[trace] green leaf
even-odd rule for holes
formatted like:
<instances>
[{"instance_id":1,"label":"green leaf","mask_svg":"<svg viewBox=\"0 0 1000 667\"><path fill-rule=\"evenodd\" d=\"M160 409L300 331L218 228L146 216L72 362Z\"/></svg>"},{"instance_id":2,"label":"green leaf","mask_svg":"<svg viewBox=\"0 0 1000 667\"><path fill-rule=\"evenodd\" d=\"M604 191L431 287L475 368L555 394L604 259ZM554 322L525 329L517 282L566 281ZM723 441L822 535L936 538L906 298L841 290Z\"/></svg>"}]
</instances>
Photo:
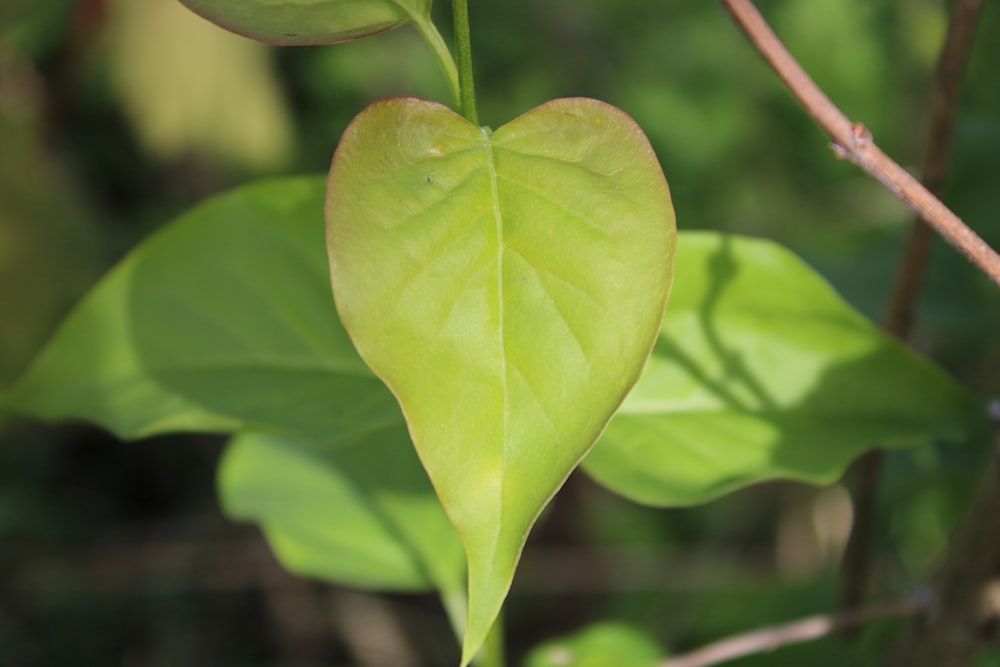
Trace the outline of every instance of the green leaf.
<instances>
[{"instance_id":1,"label":"green leaf","mask_svg":"<svg viewBox=\"0 0 1000 667\"><path fill-rule=\"evenodd\" d=\"M464 599L465 570L463 549L412 449L402 416L391 394L360 360L337 318L330 291L323 235L323 177L263 181L214 198L161 230L129 255L74 311L25 376L3 398L2 407L44 419L85 418L128 438L176 430L231 431L246 428L268 428L296 435L239 436L225 456L220 482L224 504L234 516L260 521L279 556L294 571L347 583L397 589L439 588L450 606Z\"/></svg>"},{"instance_id":2,"label":"green leaf","mask_svg":"<svg viewBox=\"0 0 1000 667\"><path fill-rule=\"evenodd\" d=\"M674 218L665 181L644 134L626 114L597 100L573 99L550 102L494 131L478 128L441 105L410 97L376 102L355 119L344 134L331 167L326 211L331 272L338 310L361 355L398 397L419 455L466 547L469 564L469 619L463 651L465 664L480 646L505 597L525 539L539 512L595 441L639 373L657 335L670 285L675 241Z\"/></svg>"},{"instance_id":3,"label":"green leaf","mask_svg":"<svg viewBox=\"0 0 1000 667\"><path fill-rule=\"evenodd\" d=\"M663 506L697 504L764 479L787 478L822 484L834 481L856 455L873 446L901 447L968 432L982 413L981 406L943 372L889 338L849 307L820 277L789 252L770 242L710 233L686 233L678 251L676 285L662 331L645 373L583 465L586 471L606 487L637 502Z\"/></svg>"},{"instance_id":4,"label":"green leaf","mask_svg":"<svg viewBox=\"0 0 1000 667\"><path fill-rule=\"evenodd\" d=\"M329 289L322 226L323 181L317 177L263 182L214 198L166 227L130 254L77 307L26 374L0 401L5 408L42 419L83 418L100 424L126 439L179 430L230 431L243 427L282 429L320 443L403 422L392 396L360 360L338 320Z\"/></svg>"},{"instance_id":5,"label":"green leaf","mask_svg":"<svg viewBox=\"0 0 1000 667\"><path fill-rule=\"evenodd\" d=\"M653 640L632 627L618 623L607 622L594 624L575 634L549 641L532 650L525 659L524 667L656 667L663 662L664 651Z\"/></svg>"},{"instance_id":6,"label":"green leaf","mask_svg":"<svg viewBox=\"0 0 1000 667\"><path fill-rule=\"evenodd\" d=\"M277 45L329 44L365 37L385 31L407 22L426 22L430 19L431 0L180 0L190 9L227 30L261 41Z\"/></svg>"},{"instance_id":7,"label":"green leaf","mask_svg":"<svg viewBox=\"0 0 1000 667\"><path fill-rule=\"evenodd\" d=\"M404 426L399 424L362 434L351 442L321 449L286 437L253 433L236 436L226 451L219 471L219 488L224 509L232 517L260 523L280 561L292 571L342 584L403 591L437 589L447 597L464 597L465 563L463 547L441 507L410 443Z\"/></svg>"}]
</instances>

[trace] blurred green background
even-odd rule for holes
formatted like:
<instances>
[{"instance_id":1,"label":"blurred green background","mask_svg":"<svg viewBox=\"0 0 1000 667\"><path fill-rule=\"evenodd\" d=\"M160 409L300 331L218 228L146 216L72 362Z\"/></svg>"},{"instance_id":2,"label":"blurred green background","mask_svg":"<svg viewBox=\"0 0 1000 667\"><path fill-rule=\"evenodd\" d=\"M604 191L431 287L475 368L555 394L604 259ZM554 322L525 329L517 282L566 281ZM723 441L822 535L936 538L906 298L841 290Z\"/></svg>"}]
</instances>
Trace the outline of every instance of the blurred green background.
<instances>
[{"instance_id":1,"label":"blurred green background","mask_svg":"<svg viewBox=\"0 0 1000 667\"><path fill-rule=\"evenodd\" d=\"M391 95L414 95L452 102L433 54L410 27L335 47L272 49L225 33L195 17L174 0L4 0L0 7L0 387L23 369L69 308L108 267L152 231L206 196L260 176L325 171L342 129L367 103ZM91 427L15 423L0 428L0 665L443 665L455 663L456 650L434 599L378 596L293 579L278 569L254 529L225 522L214 499L214 466L223 444L217 437L171 437L124 445ZM664 167L682 229L710 228L773 238L799 252L865 314L880 320L910 219L908 211L852 166L834 158L824 137L767 70L718 3L670 0L546 0L539 2L471 2L480 119L494 128L552 97L592 96L622 107L645 128ZM828 610L835 600L836 570L852 508L841 486L820 490L770 483L691 510L653 511L618 499L576 475L531 540L513 591L508 627L513 657L551 636L603 618L632 622L677 652L755 626ZM759 4L792 51L848 116L866 124L879 144L906 167L919 161L931 74L946 25L947 4L934 0L770 0ZM878 528L875 595L885 600L909 593L931 570L984 462L984 451L944 446L890 455ZM979 393L1000 394L1000 291L939 241L920 310L914 344ZM1000 244L1000 7L987 3L966 78L947 202L996 248ZM736 665L872 665L894 629L891 625L865 631L852 645L831 640L732 663ZM434 8L447 35L449 7Z\"/></svg>"}]
</instances>

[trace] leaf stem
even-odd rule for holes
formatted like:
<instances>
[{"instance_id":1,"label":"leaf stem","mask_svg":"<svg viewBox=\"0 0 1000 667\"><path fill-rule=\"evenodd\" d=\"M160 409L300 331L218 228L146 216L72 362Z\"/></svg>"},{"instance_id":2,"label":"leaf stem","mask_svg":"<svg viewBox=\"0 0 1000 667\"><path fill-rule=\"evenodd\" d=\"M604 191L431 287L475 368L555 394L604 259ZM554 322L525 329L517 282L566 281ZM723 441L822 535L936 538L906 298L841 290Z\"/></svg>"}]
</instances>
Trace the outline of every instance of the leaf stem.
<instances>
[{"instance_id":1,"label":"leaf stem","mask_svg":"<svg viewBox=\"0 0 1000 667\"><path fill-rule=\"evenodd\" d=\"M478 126L478 121L472 64L470 28L467 0L453 0L453 9L454 29L457 55L460 97L460 112L471 123Z\"/></svg>"},{"instance_id":2,"label":"leaf stem","mask_svg":"<svg viewBox=\"0 0 1000 667\"><path fill-rule=\"evenodd\" d=\"M450 50L432 20L426 17L414 15L410 17L414 25L430 46L437 57L447 79L456 104L462 105L462 97L458 69Z\"/></svg>"}]
</instances>

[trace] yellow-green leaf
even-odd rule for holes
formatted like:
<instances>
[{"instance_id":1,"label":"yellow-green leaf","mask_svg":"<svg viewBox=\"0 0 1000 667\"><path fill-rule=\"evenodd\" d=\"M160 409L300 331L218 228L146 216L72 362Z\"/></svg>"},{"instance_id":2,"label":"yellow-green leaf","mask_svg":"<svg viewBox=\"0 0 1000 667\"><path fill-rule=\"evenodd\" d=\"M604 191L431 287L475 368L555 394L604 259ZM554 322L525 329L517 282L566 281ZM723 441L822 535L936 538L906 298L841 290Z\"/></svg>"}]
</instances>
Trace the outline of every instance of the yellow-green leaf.
<instances>
[{"instance_id":1,"label":"yellow-green leaf","mask_svg":"<svg viewBox=\"0 0 1000 667\"><path fill-rule=\"evenodd\" d=\"M469 567L469 617L462 658L466 664L480 646L506 596L525 539L540 511L595 441L638 376L658 332L671 282L676 233L669 193L655 156L640 128L623 111L591 99L567 99L548 102L495 131L476 127L444 106L410 97L378 102L361 113L346 130L332 163L327 194L327 239L335 301L344 324L363 358L394 392L404 412L414 444L444 506L465 544Z\"/></svg>"}]
</instances>

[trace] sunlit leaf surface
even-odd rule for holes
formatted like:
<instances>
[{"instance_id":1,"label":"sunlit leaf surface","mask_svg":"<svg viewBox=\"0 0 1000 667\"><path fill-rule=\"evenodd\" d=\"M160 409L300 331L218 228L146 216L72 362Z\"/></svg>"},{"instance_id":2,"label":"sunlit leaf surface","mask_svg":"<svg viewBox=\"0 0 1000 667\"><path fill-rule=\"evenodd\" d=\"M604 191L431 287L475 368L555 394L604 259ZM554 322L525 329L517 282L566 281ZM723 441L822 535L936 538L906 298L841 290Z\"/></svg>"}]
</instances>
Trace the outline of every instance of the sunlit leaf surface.
<instances>
[{"instance_id":1,"label":"sunlit leaf surface","mask_svg":"<svg viewBox=\"0 0 1000 667\"><path fill-rule=\"evenodd\" d=\"M675 238L673 211L660 167L641 130L621 111L595 100L571 99L547 103L493 132L474 126L442 105L410 98L397 98L374 104L358 116L344 134L331 168L326 212L331 271L338 310L362 356L398 397L416 447L443 503L465 543L469 562L470 614L464 649L466 663L478 648L503 602L527 534L537 515L598 436L639 373L658 332L671 280Z\"/></svg>"},{"instance_id":2,"label":"sunlit leaf surface","mask_svg":"<svg viewBox=\"0 0 1000 667\"><path fill-rule=\"evenodd\" d=\"M958 436L972 428L979 414L976 401L944 373L886 336L846 304L826 282L793 255L771 242L709 233L685 233L678 254L676 284L663 328L645 373L583 466L599 482L635 501L657 505L696 504L762 479L789 478L824 484L837 479L853 458L868 448L914 445L938 437Z\"/></svg>"}]
</instances>

